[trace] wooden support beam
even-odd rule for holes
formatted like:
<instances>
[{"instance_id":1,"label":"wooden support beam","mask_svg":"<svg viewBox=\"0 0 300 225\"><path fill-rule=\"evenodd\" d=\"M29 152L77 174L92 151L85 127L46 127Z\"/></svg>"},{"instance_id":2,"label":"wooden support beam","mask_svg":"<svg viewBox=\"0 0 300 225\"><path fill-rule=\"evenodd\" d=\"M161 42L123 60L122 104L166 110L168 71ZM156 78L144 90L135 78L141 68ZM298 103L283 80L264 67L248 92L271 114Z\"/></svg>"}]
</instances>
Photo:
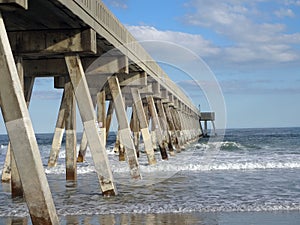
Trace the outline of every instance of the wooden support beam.
<instances>
[{"instance_id":1,"label":"wooden support beam","mask_svg":"<svg viewBox=\"0 0 300 225\"><path fill-rule=\"evenodd\" d=\"M132 178L137 179L141 179L141 177L139 169L139 164L137 158L136 152L133 141L131 137L131 134L125 109L125 106L119 83L117 77L113 76L111 77L110 77L108 81L110 89L114 103L115 107L116 114L119 125L120 130L119 135L120 133L120 139L121 143L125 146L127 160L130 168L130 171Z\"/></svg>"},{"instance_id":2,"label":"wooden support beam","mask_svg":"<svg viewBox=\"0 0 300 225\"><path fill-rule=\"evenodd\" d=\"M36 31L23 31L9 32L8 34L9 38L12 48L13 53L18 55L27 56L42 56L54 54L61 54L73 52L78 53L90 53L92 54L97 53L96 32L91 29L87 29L83 31L79 29L72 30L58 30Z\"/></svg>"},{"instance_id":3,"label":"wooden support beam","mask_svg":"<svg viewBox=\"0 0 300 225\"><path fill-rule=\"evenodd\" d=\"M163 135L157 112L154 102L153 97L148 95L147 100L148 105L152 120L153 126L155 127L156 135L158 142L161 155L161 156L163 160L167 160L168 158L167 152L166 149L164 142Z\"/></svg>"},{"instance_id":4,"label":"wooden support beam","mask_svg":"<svg viewBox=\"0 0 300 225\"><path fill-rule=\"evenodd\" d=\"M108 158L104 144L100 139L95 122L96 120L92 100L88 88L86 79L81 62L79 56L66 56L65 58L77 102L83 124L86 134L88 142L92 155L96 171L98 175L100 186L102 190L103 195L116 195L117 191L114 182Z\"/></svg>"},{"instance_id":5,"label":"wooden support beam","mask_svg":"<svg viewBox=\"0 0 300 225\"><path fill-rule=\"evenodd\" d=\"M139 122L142 135L145 147L145 151L147 155L148 161L150 165L155 164L156 164L155 154L154 151L151 138L149 131L148 123L143 106L143 105L139 91L137 88L131 88L131 91L133 99L134 104ZM147 112L148 114L148 109Z\"/></svg>"},{"instance_id":6,"label":"wooden support beam","mask_svg":"<svg viewBox=\"0 0 300 225\"><path fill-rule=\"evenodd\" d=\"M2 113L5 122L8 135L10 139L14 155L23 187L25 198L33 224L58 225L59 221L57 215L51 193L44 170L40 154L25 100L12 53L1 13L0 14L0 72L1 76L0 89L0 97Z\"/></svg>"},{"instance_id":7,"label":"wooden support beam","mask_svg":"<svg viewBox=\"0 0 300 225\"><path fill-rule=\"evenodd\" d=\"M66 172L66 180L71 181L76 181L77 179L77 169L76 158L77 152L76 145L77 147L76 130L76 106L74 93L73 88L71 82L67 82L65 85L65 98L66 104L65 117L64 121L65 121L66 143L66 152L65 156Z\"/></svg>"},{"instance_id":8,"label":"wooden support beam","mask_svg":"<svg viewBox=\"0 0 300 225\"><path fill-rule=\"evenodd\" d=\"M52 145L48 161L48 167L53 167L57 165L57 162L59 153L61 146L62 141L65 128L65 121L66 101L66 87L65 87L61 100L60 106L56 123L56 125L52 142Z\"/></svg>"}]
</instances>

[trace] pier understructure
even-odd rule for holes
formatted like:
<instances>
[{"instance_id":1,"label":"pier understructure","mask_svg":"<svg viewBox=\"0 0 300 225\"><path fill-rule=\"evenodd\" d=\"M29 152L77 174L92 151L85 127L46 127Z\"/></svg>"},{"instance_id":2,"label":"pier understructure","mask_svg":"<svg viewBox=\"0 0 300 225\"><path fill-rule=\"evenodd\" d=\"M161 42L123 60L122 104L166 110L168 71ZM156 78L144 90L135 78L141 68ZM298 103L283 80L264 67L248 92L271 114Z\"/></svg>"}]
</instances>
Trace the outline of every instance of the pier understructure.
<instances>
[{"instance_id":1,"label":"pier understructure","mask_svg":"<svg viewBox=\"0 0 300 225\"><path fill-rule=\"evenodd\" d=\"M24 196L33 224L59 224L59 221L42 163L38 146L28 110L35 79L41 77L53 77L54 88L64 89L54 130L52 148L49 154L48 167L55 167L61 146L63 133L66 137L66 180L77 180L76 164L84 161L87 147L90 149L102 194L106 196L116 195L117 191L105 146L107 137L111 128L112 114L116 114L118 129L115 147L115 151L119 153L119 160L127 161L132 179L141 179L138 159L140 138L142 138L149 165L158 163L154 151L159 151L161 159L166 160L180 152L188 142L197 140L202 134L199 111L182 91L167 75L100 0L0 0L0 104L5 124L10 141L3 170L2 181L11 183L12 196ZM78 155L76 149L76 105L79 110L84 129ZM130 107L132 114L131 118L127 118L127 112Z\"/></svg>"}]
</instances>

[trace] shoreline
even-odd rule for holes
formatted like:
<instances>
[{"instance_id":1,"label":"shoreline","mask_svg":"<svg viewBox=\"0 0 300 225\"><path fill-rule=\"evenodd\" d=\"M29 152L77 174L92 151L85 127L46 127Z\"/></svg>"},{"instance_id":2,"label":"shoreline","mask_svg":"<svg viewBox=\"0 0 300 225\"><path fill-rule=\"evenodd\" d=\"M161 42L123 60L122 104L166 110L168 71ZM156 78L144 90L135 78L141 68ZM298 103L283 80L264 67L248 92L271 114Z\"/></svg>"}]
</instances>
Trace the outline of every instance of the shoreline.
<instances>
[{"instance_id":1,"label":"shoreline","mask_svg":"<svg viewBox=\"0 0 300 225\"><path fill-rule=\"evenodd\" d=\"M300 220L300 211L296 210L290 211L271 211L249 212L207 212L177 213L142 214L135 214L131 213L125 214L90 215L73 215L61 216L59 217L61 225L95 225L99 224L108 225L122 224L138 225L143 224L148 225L161 224L180 225L184 224L195 225L236 225L245 224L258 225L262 224L267 225L283 225L287 224L292 225L298 225ZM0 217L0 224L10 225L14 224L31 225L30 217Z\"/></svg>"}]
</instances>

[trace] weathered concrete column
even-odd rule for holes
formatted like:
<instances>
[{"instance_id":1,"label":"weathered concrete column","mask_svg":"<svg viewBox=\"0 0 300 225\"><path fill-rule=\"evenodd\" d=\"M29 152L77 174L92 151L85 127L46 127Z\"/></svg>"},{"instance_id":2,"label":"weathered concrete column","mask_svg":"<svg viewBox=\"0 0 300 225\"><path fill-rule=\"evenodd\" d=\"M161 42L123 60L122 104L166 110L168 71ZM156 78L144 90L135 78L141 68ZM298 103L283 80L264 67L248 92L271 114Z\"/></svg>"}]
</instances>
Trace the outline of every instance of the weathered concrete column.
<instances>
[{"instance_id":1,"label":"weathered concrete column","mask_svg":"<svg viewBox=\"0 0 300 225\"><path fill-rule=\"evenodd\" d=\"M78 106L88 141L89 146L91 151L96 171L98 175L100 186L102 190L103 195L116 195L117 191L114 182L106 150L103 143L102 143L98 134L97 128L95 124L96 120L92 100L89 91L86 79L81 62L79 56L66 56L65 58L67 66L73 87Z\"/></svg>"},{"instance_id":2,"label":"weathered concrete column","mask_svg":"<svg viewBox=\"0 0 300 225\"><path fill-rule=\"evenodd\" d=\"M77 162L81 163L84 162L84 158L85 158L86 151L88 144L88 142L86 134L84 130L83 131L81 141L78 154L77 158Z\"/></svg>"},{"instance_id":3,"label":"weathered concrete column","mask_svg":"<svg viewBox=\"0 0 300 225\"><path fill-rule=\"evenodd\" d=\"M149 131L147 119L144 110L143 105L139 92L137 88L131 88L131 91L133 99L134 104L139 122L142 135L145 147L145 152L146 152L149 164L151 165L156 163L155 155L152 143L151 137ZM148 109L147 112L148 114Z\"/></svg>"},{"instance_id":4,"label":"weathered concrete column","mask_svg":"<svg viewBox=\"0 0 300 225\"><path fill-rule=\"evenodd\" d=\"M140 139L140 126L136 109L136 108L133 104L132 109L132 114L130 124L131 131L133 132L134 143L137 155L138 158L140 155L139 149Z\"/></svg>"},{"instance_id":5,"label":"weathered concrete column","mask_svg":"<svg viewBox=\"0 0 300 225\"><path fill-rule=\"evenodd\" d=\"M184 134L186 138L186 142L188 143L189 142L191 138L190 137L189 125L189 121L188 121L186 112L182 112L182 116L184 125Z\"/></svg>"},{"instance_id":6,"label":"weathered concrete column","mask_svg":"<svg viewBox=\"0 0 300 225\"><path fill-rule=\"evenodd\" d=\"M23 190L22 183L20 178L19 173L14 156L13 149L12 151L11 144L9 144L8 147L10 147L9 152L10 150L11 162L10 160L11 170L11 194L12 198L21 197L23 197Z\"/></svg>"},{"instance_id":7,"label":"weathered concrete column","mask_svg":"<svg viewBox=\"0 0 300 225\"><path fill-rule=\"evenodd\" d=\"M84 162L87 149L88 145L88 141L85 130L83 130L83 132L80 145L77 159L77 162L81 162L80 163ZM96 96L94 95L90 98L92 98L93 108L94 109L96 105Z\"/></svg>"},{"instance_id":8,"label":"weathered concrete column","mask_svg":"<svg viewBox=\"0 0 300 225\"><path fill-rule=\"evenodd\" d=\"M163 105L165 112L167 120L169 126L169 130L172 142L175 147L177 152L179 152L181 151L181 147L179 145L178 137L177 137L174 123L173 118L170 111L170 107L168 103L164 103Z\"/></svg>"},{"instance_id":9,"label":"weathered concrete column","mask_svg":"<svg viewBox=\"0 0 300 225\"><path fill-rule=\"evenodd\" d=\"M114 109L114 105L113 101L110 101L109 104L107 111L106 118L106 141L108 138L110 129L113 113Z\"/></svg>"},{"instance_id":10,"label":"weathered concrete column","mask_svg":"<svg viewBox=\"0 0 300 225\"><path fill-rule=\"evenodd\" d=\"M97 94L97 120L99 125L100 133L100 137L105 146L106 146L106 95L105 90L103 90Z\"/></svg>"},{"instance_id":11,"label":"weathered concrete column","mask_svg":"<svg viewBox=\"0 0 300 225\"><path fill-rule=\"evenodd\" d=\"M172 117L174 122L175 129L176 135L178 142L179 145L182 151L184 148L184 144L183 139L181 135L181 128L182 130L180 119L178 115L178 111L174 108L171 108L170 111Z\"/></svg>"},{"instance_id":12,"label":"weathered concrete column","mask_svg":"<svg viewBox=\"0 0 300 225\"><path fill-rule=\"evenodd\" d=\"M66 101L66 84L64 90L62 97L58 115L57 119L56 124L55 130L52 142L52 145L48 162L48 166L51 167L52 167L56 166L59 153L61 146L62 141L65 128L65 121Z\"/></svg>"},{"instance_id":13,"label":"weathered concrete column","mask_svg":"<svg viewBox=\"0 0 300 225\"><path fill-rule=\"evenodd\" d=\"M11 146L9 143L8 147L8 151L12 151L10 152L11 176L11 193L13 198L16 197L23 197L23 190L22 183L20 178L19 173L14 156L14 154L11 148ZM23 61L22 57L16 57L16 66L22 89L24 93L24 76ZM26 104L28 109L29 104ZM29 99L28 102L30 101Z\"/></svg>"},{"instance_id":14,"label":"weathered concrete column","mask_svg":"<svg viewBox=\"0 0 300 225\"><path fill-rule=\"evenodd\" d=\"M154 102L153 98L152 96L148 96L147 99L147 101L153 124L152 124L155 128L155 130L158 142L161 155L161 156L163 160L167 160L168 158L168 157L167 153L166 148L163 141L163 135L156 108Z\"/></svg>"},{"instance_id":15,"label":"weathered concrete column","mask_svg":"<svg viewBox=\"0 0 300 225\"><path fill-rule=\"evenodd\" d=\"M48 225L59 224L59 222L48 183L46 177L37 143L35 137L21 85L10 46L2 16L0 12L0 72L1 76L0 89L0 95L1 107L8 135L10 139L14 155L23 187L25 197L33 225L42 224Z\"/></svg>"},{"instance_id":16,"label":"weathered concrete column","mask_svg":"<svg viewBox=\"0 0 300 225\"><path fill-rule=\"evenodd\" d=\"M76 105L74 93L73 88L71 82L67 82L65 85L66 108L65 117L66 142L66 152L65 156L66 172L66 180L72 181L76 181L77 179L77 157L76 159L77 152L76 145L77 147L76 130Z\"/></svg>"},{"instance_id":17,"label":"weathered concrete column","mask_svg":"<svg viewBox=\"0 0 300 225\"><path fill-rule=\"evenodd\" d=\"M165 140L167 140L168 150L169 148L169 154L172 156L176 155L175 154L173 145L168 129L167 119L163 108L163 104L162 104L161 100L157 100L156 102L156 106L159 118L160 118L160 123L163 130L163 135Z\"/></svg>"},{"instance_id":18,"label":"weathered concrete column","mask_svg":"<svg viewBox=\"0 0 300 225\"><path fill-rule=\"evenodd\" d=\"M20 178L17 169L15 161L11 152L11 145L9 142L8 146L4 165L2 172L2 180L3 182L7 182L11 181L11 189L12 197L22 197L23 195L23 189L22 187ZM23 62L23 61L22 57L17 57L16 60L16 65L19 77L21 84L23 87L24 95L27 107L29 107L33 86L35 78L33 77L24 77Z\"/></svg>"},{"instance_id":19,"label":"weathered concrete column","mask_svg":"<svg viewBox=\"0 0 300 225\"><path fill-rule=\"evenodd\" d=\"M10 182L11 178L11 156L10 145L10 141L7 148L7 151L5 160L2 172L2 182ZM0 106L1 108L1 104Z\"/></svg>"},{"instance_id":20,"label":"weathered concrete column","mask_svg":"<svg viewBox=\"0 0 300 225\"><path fill-rule=\"evenodd\" d=\"M183 117L182 112L181 110L178 110L177 113L181 126L180 134L181 136L182 144L185 145L187 141L185 133L185 126Z\"/></svg>"},{"instance_id":21,"label":"weathered concrete column","mask_svg":"<svg viewBox=\"0 0 300 225\"><path fill-rule=\"evenodd\" d=\"M126 152L125 147L121 140L120 126L118 126L118 133L117 135L114 150L115 148L115 152L118 151L119 155L119 161L126 161ZM125 103L125 113L127 114L127 106ZM123 100L124 104L126 101L125 96L123 96Z\"/></svg>"},{"instance_id":22,"label":"weathered concrete column","mask_svg":"<svg viewBox=\"0 0 300 225\"><path fill-rule=\"evenodd\" d=\"M119 125L119 129L120 139L121 143L125 146L127 161L129 165L132 178L137 179L141 179L141 177L139 169L139 164L137 158L136 152L133 141L131 137L131 134L129 125L126 113L125 106L119 83L117 77L113 76L108 79L108 82L112 97L114 102L116 114Z\"/></svg>"}]
</instances>

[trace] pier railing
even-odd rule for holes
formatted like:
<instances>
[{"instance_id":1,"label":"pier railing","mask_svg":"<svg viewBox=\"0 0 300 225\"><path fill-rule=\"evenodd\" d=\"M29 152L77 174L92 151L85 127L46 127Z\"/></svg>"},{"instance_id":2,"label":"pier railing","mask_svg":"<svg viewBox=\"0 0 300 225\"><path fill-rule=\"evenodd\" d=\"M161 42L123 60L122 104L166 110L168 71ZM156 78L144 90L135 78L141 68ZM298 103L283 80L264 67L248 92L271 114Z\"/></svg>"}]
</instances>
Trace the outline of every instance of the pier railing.
<instances>
[{"instance_id":1,"label":"pier railing","mask_svg":"<svg viewBox=\"0 0 300 225\"><path fill-rule=\"evenodd\" d=\"M115 38L116 38L120 45L124 45L125 49L137 58L139 64L143 64L144 70L161 84L171 93L175 96L182 102L187 105L190 109L196 113L198 113L198 110L191 101L184 93L168 76L149 54L146 51L141 45L124 26L119 21L110 11L104 4L101 0L72 0L77 4L87 13L99 23L101 24L101 26Z\"/></svg>"}]
</instances>

